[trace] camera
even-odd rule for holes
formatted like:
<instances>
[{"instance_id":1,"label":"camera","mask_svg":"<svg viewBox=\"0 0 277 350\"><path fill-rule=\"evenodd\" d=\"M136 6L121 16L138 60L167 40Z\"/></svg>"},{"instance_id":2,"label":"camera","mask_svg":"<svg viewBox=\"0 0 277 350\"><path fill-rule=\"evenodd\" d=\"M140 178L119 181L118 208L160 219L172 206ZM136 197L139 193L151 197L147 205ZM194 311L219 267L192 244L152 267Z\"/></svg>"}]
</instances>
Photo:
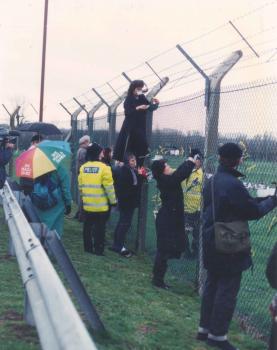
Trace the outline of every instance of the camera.
<instances>
[{"instance_id":1,"label":"camera","mask_svg":"<svg viewBox=\"0 0 277 350\"><path fill-rule=\"evenodd\" d=\"M3 149L4 149L6 144L9 143L16 144L17 140L17 137L21 136L19 135L21 134L17 131L13 130L11 131L5 128L1 127L0 128L0 148Z\"/></svg>"}]
</instances>

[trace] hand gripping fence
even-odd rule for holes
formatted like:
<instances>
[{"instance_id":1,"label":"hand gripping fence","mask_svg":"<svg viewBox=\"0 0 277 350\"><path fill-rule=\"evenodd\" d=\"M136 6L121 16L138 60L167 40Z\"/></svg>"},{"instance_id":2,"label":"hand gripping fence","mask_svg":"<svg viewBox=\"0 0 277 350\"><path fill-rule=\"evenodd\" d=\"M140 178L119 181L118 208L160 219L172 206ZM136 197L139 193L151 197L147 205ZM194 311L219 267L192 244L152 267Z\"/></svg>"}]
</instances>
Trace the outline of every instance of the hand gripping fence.
<instances>
[{"instance_id":1,"label":"hand gripping fence","mask_svg":"<svg viewBox=\"0 0 277 350\"><path fill-rule=\"evenodd\" d=\"M61 281L46 254L40 242L35 235L30 225L27 221L8 183L6 182L2 193L5 216L8 224L19 266L25 290L28 296L28 301L31 307L34 320L43 350L80 350L95 350L96 347Z\"/></svg>"}]
</instances>

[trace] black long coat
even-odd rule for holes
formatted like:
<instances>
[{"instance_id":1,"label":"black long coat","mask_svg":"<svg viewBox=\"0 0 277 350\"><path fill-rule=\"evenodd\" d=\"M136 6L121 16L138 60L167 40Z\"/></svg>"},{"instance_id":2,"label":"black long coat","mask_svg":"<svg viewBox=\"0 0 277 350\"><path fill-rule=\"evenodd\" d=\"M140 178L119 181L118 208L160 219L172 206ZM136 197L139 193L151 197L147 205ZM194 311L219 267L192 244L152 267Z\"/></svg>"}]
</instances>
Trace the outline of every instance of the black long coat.
<instances>
[{"instance_id":1,"label":"black long coat","mask_svg":"<svg viewBox=\"0 0 277 350\"><path fill-rule=\"evenodd\" d=\"M156 221L157 245L158 250L164 254L167 254L169 258L179 258L181 254L184 250L187 242L184 229L184 208L183 193L181 183L183 180L189 177L194 167L194 163L190 161L184 161L172 175L161 175L157 181L157 186L160 191L160 196L162 203L162 205L157 215Z\"/></svg>"},{"instance_id":2,"label":"black long coat","mask_svg":"<svg viewBox=\"0 0 277 350\"><path fill-rule=\"evenodd\" d=\"M144 95L135 96L131 95L126 98L124 102L124 106L125 118L123 124L116 142L113 154L113 158L120 161L123 161L125 152L130 152L134 154L137 158L145 156L148 152L148 145L146 137L146 121L147 111L152 111L158 108L158 104L152 104L148 101ZM146 110L136 110L136 107L140 105L149 105L150 107Z\"/></svg>"}]
</instances>

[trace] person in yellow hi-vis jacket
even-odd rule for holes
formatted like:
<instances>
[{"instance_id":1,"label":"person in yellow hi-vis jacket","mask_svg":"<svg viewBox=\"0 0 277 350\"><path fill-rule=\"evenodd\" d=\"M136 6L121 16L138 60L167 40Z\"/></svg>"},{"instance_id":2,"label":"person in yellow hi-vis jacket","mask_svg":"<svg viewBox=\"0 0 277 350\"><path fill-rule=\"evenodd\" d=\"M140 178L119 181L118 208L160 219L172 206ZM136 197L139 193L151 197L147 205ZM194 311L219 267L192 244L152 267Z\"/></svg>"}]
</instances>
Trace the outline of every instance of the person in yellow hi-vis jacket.
<instances>
[{"instance_id":1,"label":"person in yellow hi-vis jacket","mask_svg":"<svg viewBox=\"0 0 277 350\"><path fill-rule=\"evenodd\" d=\"M191 174L187 179L182 182L182 186L184 197L185 224L185 231L192 230L192 237L191 249L188 240L187 247L185 253L187 257L194 257L198 256L199 244L200 219L201 201L203 179L202 160L202 155L199 149L192 149L189 156L193 157L198 154L199 156L195 163L195 167Z\"/></svg>"},{"instance_id":2,"label":"person in yellow hi-vis jacket","mask_svg":"<svg viewBox=\"0 0 277 350\"><path fill-rule=\"evenodd\" d=\"M93 253L97 255L103 255L104 251L105 233L105 228L110 206L116 205L116 199L111 168L102 162L100 160L103 155L103 150L101 146L95 143L94 143L87 148L86 162L81 166L78 178L79 187L83 205L84 215L83 235L84 245L84 249L86 252Z\"/></svg>"}]
</instances>

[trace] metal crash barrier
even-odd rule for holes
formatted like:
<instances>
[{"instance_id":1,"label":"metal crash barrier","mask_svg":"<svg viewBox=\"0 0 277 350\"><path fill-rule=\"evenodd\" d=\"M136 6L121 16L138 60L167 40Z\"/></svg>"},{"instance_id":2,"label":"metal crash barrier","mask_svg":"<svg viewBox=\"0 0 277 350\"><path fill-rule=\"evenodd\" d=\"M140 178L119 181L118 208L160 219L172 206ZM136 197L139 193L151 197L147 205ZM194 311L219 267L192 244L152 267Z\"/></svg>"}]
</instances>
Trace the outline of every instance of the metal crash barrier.
<instances>
[{"instance_id":1,"label":"metal crash barrier","mask_svg":"<svg viewBox=\"0 0 277 350\"><path fill-rule=\"evenodd\" d=\"M29 303L31 311L28 321L36 326L42 348L46 350L80 350L90 350L97 349L78 313L59 277L40 242L34 233L11 189L8 183L6 182L1 194L5 216L9 229L27 297L24 302Z\"/></svg>"}]
</instances>

